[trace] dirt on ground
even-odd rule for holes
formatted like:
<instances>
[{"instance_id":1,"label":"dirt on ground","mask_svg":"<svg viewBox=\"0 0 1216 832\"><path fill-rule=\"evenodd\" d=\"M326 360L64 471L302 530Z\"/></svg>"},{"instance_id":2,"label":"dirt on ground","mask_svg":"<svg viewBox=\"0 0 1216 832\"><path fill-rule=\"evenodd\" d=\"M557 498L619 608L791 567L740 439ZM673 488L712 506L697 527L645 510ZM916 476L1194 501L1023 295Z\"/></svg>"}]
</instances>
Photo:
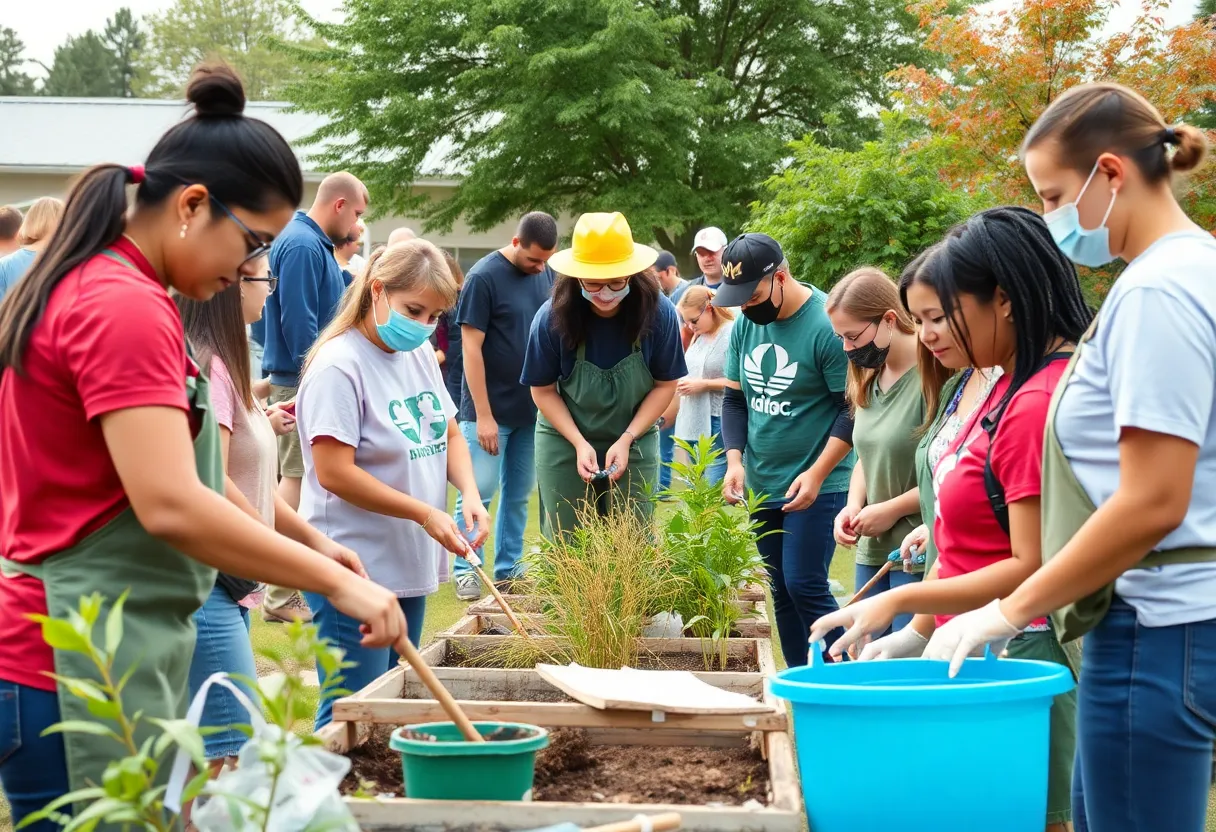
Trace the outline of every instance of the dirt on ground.
<instances>
[{"instance_id":1,"label":"dirt on ground","mask_svg":"<svg viewBox=\"0 0 1216 832\"><path fill-rule=\"evenodd\" d=\"M550 733L550 746L537 755L534 800L552 802L663 803L682 805L724 804L737 806L751 799L766 802L768 783L767 769L758 752L746 747L732 748L591 745L586 732L579 729L557 729ZM391 729L381 725L368 742L349 753L353 768L341 785L343 795L402 795L403 781L400 755L387 746Z\"/></svg>"}]
</instances>

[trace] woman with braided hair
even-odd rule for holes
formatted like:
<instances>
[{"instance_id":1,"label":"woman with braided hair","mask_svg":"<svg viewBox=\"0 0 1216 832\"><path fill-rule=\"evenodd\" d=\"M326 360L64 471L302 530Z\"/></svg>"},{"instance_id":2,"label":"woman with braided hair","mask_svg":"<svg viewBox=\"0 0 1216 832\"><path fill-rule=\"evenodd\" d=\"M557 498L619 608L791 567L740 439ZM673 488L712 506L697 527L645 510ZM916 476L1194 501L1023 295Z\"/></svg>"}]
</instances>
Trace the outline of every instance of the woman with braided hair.
<instances>
[{"instance_id":1,"label":"woman with braided hair","mask_svg":"<svg viewBox=\"0 0 1216 832\"><path fill-rule=\"evenodd\" d=\"M900 279L901 302L919 324L920 339L943 366L952 369L1002 367L1003 373L983 403L977 407L939 461L933 473L936 502L933 533L939 556L925 581L891 589L820 619L811 630L813 641L842 626L849 629L830 649L837 656L851 645L863 645L861 660L920 656L934 631L955 616L1011 593L1040 567L1040 499L1043 438L1049 401L1073 349L1091 321L1073 265L1059 252L1043 219L1026 209L1003 207L981 212L950 232L943 241L915 260ZM1075 735L1075 691L1057 697L1052 709L1046 830L1064 832L1071 818L1070 793ZM1009 655L1072 665L1045 618L1039 618L1009 645ZM916 613L910 625L867 644L888 629L896 615Z\"/></svg>"}]
</instances>

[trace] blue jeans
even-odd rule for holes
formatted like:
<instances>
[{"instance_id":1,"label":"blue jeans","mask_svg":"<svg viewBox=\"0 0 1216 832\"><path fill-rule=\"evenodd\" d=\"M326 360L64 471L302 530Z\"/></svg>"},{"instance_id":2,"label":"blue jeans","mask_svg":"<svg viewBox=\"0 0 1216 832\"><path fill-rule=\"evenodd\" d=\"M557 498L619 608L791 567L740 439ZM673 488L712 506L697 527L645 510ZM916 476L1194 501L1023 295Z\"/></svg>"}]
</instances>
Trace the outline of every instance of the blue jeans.
<instances>
[{"instance_id":1,"label":"blue jeans","mask_svg":"<svg viewBox=\"0 0 1216 832\"><path fill-rule=\"evenodd\" d=\"M910 573L904 572L901 565L896 563L865 597L871 597L894 588L908 584L918 582L923 578L922 573ZM854 591L858 590L876 575L882 567L859 564L855 564L855 576ZM905 626L915 617L911 614L902 614L895 617L890 628L880 635L884 636ZM875 634L874 638L882 637Z\"/></svg>"},{"instance_id":2,"label":"blue jeans","mask_svg":"<svg viewBox=\"0 0 1216 832\"><path fill-rule=\"evenodd\" d=\"M343 614L331 605L325 597L312 593L303 593L313 615L313 623L317 625L320 637L345 651L345 660L356 665L340 672L344 680L339 687L350 693L357 692L394 667L400 659L391 647L370 649L361 646L360 622ZM410 640L415 646L419 646L425 614L426 595L412 598L399 598L398 602L405 616ZM332 694L320 698L313 730L318 730L332 721L332 703L338 696ZM319 685L324 686L327 676L323 668L317 665Z\"/></svg>"},{"instance_id":3,"label":"blue jeans","mask_svg":"<svg viewBox=\"0 0 1216 832\"><path fill-rule=\"evenodd\" d=\"M713 449L718 451L720 455L706 471L706 478L715 485L719 485L724 478L727 466L727 460L721 432L721 418L717 416L711 416L711 432L713 436Z\"/></svg>"},{"instance_id":4,"label":"blue jeans","mask_svg":"<svg viewBox=\"0 0 1216 832\"><path fill-rule=\"evenodd\" d=\"M524 427L499 426L499 454L495 456L489 454L478 444L476 422L459 422L460 429L470 448L474 475L483 503L488 510L495 493L501 491L494 531L494 581L501 581L520 577L520 560L522 556L528 501L536 486L535 463L535 424ZM456 521L462 532L468 533L462 513L463 497L458 495L455 511ZM473 570L463 558L456 558L454 572L459 575ZM486 563L483 546L477 555Z\"/></svg>"},{"instance_id":5,"label":"blue jeans","mask_svg":"<svg viewBox=\"0 0 1216 832\"><path fill-rule=\"evenodd\" d=\"M257 701L246 680L256 680L257 674L250 637L249 611L235 602L224 588L216 584L204 605L194 614L197 636L189 674L189 689L191 701L207 679L216 672L225 672L238 677L232 681L253 701ZM248 718L245 709L228 690L213 686L208 692L200 726L219 728L247 724ZM230 729L203 737L207 760L235 757L248 738L240 730Z\"/></svg>"},{"instance_id":6,"label":"blue jeans","mask_svg":"<svg viewBox=\"0 0 1216 832\"><path fill-rule=\"evenodd\" d=\"M1074 817L1077 830L1097 832L1148 832L1158 830L1197 832L1204 829L1216 727L1216 620L1153 629L1139 624L1132 606L1116 597L1107 616L1085 639L1078 700L1077 763L1074 769Z\"/></svg>"},{"instance_id":7,"label":"blue jeans","mask_svg":"<svg viewBox=\"0 0 1216 832\"><path fill-rule=\"evenodd\" d=\"M40 736L43 730L61 720L57 693L0 680L0 783L10 806L14 825L70 790L64 742L61 735ZM63 827L50 820L42 820L25 828L36 832L60 832Z\"/></svg>"},{"instance_id":8,"label":"blue jeans","mask_svg":"<svg viewBox=\"0 0 1216 832\"><path fill-rule=\"evenodd\" d=\"M671 487L672 475L670 465L674 459L675 446L674 441L674 426L659 431L661 465L660 463L659 490L665 490Z\"/></svg>"},{"instance_id":9,"label":"blue jeans","mask_svg":"<svg viewBox=\"0 0 1216 832\"><path fill-rule=\"evenodd\" d=\"M754 519L762 525L757 531L762 534L773 529L779 531L758 541L757 546L765 561L773 595L774 612L781 648L789 667L807 664L809 631L815 621L839 608L829 588L829 569L835 550L832 522L847 502L847 492L820 494L811 506L801 511L786 514L779 508L763 508L755 513ZM844 632L841 628L829 634L825 644L828 648Z\"/></svg>"}]
</instances>

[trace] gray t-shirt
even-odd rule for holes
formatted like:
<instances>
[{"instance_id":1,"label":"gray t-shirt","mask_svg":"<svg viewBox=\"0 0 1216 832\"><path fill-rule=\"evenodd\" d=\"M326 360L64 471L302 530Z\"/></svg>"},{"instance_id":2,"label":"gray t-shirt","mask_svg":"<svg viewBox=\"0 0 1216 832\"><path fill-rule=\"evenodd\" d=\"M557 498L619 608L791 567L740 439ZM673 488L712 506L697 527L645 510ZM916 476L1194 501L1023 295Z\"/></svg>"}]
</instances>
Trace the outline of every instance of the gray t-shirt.
<instances>
[{"instance_id":1,"label":"gray t-shirt","mask_svg":"<svg viewBox=\"0 0 1216 832\"><path fill-rule=\"evenodd\" d=\"M355 464L389 486L445 512L447 500L447 429L457 411L446 389L433 348L428 342L410 353L382 351L357 330L350 330L325 344L308 367L299 390L296 412L305 468L299 513L322 533L358 553L371 579L403 598L431 594L448 578L448 555L416 522L375 514L348 503L320 487L313 462L312 441L325 435L355 448Z\"/></svg>"},{"instance_id":2,"label":"gray t-shirt","mask_svg":"<svg viewBox=\"0 0 1216 832\"><path fill-rule=\"evenodd\" d=\"M733 321L726 320L712 336L699 335L692 341L685 355L689 377L701 379L725 378L725 364ZM681 398L675 425L675 437L695 443L701 436L711 436L711 418L721 416L724 391L711 391Z\"/></svg>"}]
</instances>

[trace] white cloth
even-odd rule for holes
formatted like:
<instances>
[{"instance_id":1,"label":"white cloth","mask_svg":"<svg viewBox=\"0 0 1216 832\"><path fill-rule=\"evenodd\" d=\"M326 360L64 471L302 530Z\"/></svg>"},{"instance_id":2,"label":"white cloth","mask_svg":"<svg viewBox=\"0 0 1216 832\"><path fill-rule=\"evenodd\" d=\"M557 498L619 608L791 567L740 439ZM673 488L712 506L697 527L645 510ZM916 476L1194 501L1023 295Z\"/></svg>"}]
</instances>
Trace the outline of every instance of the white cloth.
<instances>
[{"instance_id":1,"label":"white cloth","mask_svg":"<svg viewBox=\"0 0 1216 832\"><path fill-rule=\"evenodd\" d=\"M699 335L692 341L685 355L689 378L702 379L724 378L726 358L733 321L724 320L715 333L709 336ZM701 436L711 436L711 417L721 417L724 392L719 390L681 397L675 428L675 437L695 443Z\"/></svg>"},{"instance_id":2,"label":"white cloth","mask_svg":"<svg viewBox=\"0 0 1216 832\"><path fill-rule=\"evenodd\" d=\"M305 468L300 507L300 514L326 536L358 553L371 579L402 597L428 595L448 579L448 555L416 522L376 514L351 505L320 487L313 461L312 442L325 435L355 448L356 465L391 487L446 512L447 496L447 430L456 410L444 384L433 348L428 342L410 353L387 353L372 344L357 328L326 342L306 370L298 394L296 412Z\"/></svg>"},{"instance_id":3,"label":"white cloth","mask_svg":"<svg viewBox=\"0 0 1216 832\"><path fill-rule=\"evenodd\" d=\"M366 260L361 254L353 254L349 261L346 270L354 277L358 277L366 264Z\"/></svg>"},{"instance_id":4,"label":"white cloth","mask_svg":"<svg viewBox=\"0 0 1216 832\"><path fill-rule=\"evenodd\" d=\"M1184 522L1164 539L1158 548L1216 547L1216 423L1211 418L1216 397L1216 239L1199 232L1182 232L1161 239L1124 269L1102 308L1095 336L1084 350L1058 409L1055 425L1060 442L1076 476L1096 506L1110 499L1119 481L1119 434L1129 427L1175 436L1196 443L1200 448L1189 509ZM1216 563L1172 565L1128 571L1116 581L1116 593L1136 609L1139 622L1146 626L1169 626L1216 618Z\"/></svg>"}]
</instances>

